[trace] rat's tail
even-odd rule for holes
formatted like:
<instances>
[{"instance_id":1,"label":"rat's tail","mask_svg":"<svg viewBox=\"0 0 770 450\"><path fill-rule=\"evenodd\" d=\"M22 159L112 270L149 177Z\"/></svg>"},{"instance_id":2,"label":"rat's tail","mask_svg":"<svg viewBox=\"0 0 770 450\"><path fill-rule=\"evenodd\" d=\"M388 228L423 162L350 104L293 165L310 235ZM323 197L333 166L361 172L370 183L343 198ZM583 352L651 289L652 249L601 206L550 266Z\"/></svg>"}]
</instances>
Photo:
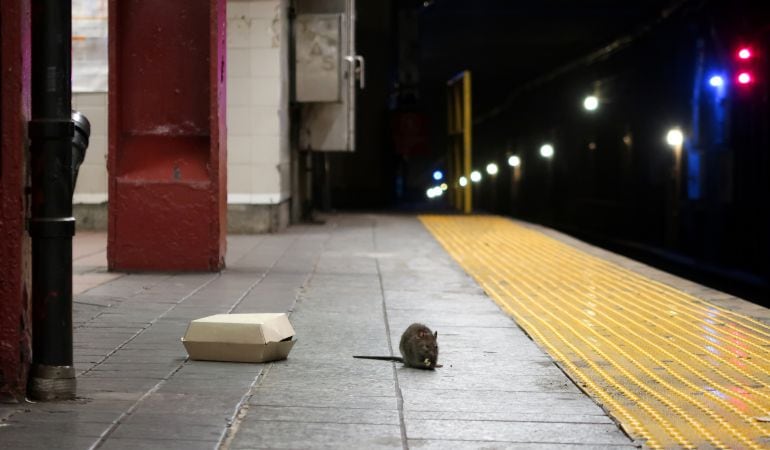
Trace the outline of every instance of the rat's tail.
<instances>
[{"instance_id":1,"label":"rat's tail","mask_svg":"<svg viewBox=\"0 0 770 450\"><path fill-rule=\"evenodd\" d=\"M353 358L379 360L397 362L404 363L403 358L399 357L389 356L366 356L354 355Z\"/></svg>"}]
</instances>

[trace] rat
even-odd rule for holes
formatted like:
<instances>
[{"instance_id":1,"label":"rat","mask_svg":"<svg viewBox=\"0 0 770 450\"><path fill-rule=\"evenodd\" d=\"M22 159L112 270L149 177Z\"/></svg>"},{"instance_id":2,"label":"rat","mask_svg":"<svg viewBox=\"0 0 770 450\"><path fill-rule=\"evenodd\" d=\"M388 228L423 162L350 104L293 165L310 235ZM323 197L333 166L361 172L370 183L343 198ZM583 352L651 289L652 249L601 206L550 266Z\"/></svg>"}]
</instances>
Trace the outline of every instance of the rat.
<instances>
[{"instance_id":1,"label":"rat","mask_svg":"<svg viewBox=\"0 0 770 450\"><path fill-rule=\"evenodd\" d=\"M412 323L405 331L401 337L399 348L402 357L386 356L354 356L354 358L382 360L402 363L407 367L427 370L431 370L442 366L437 364L438 355L437 332L433 332L425 325L418 323Z\"/></svg>"}]
</instances>

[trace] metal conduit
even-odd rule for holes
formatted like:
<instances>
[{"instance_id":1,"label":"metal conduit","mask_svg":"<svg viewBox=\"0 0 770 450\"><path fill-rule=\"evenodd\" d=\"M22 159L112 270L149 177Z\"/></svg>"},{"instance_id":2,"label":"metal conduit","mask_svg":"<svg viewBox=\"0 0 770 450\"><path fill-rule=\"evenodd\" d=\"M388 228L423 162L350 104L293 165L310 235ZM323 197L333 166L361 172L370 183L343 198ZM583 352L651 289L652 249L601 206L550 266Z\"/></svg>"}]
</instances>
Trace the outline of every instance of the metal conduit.
<instances>
[{"instance_id":1,"label":"metal conduit","mask_svg":"<svg viewBox=\"0 0 770 450\"><path fill-rule=\"evenodd\" d=\"M32 119L29 124L31 171L31 217L29 223L29 231L32 241L33 356L33 360L28 389L29 396L39 400L74 399L76 388L75 373L73 365L72 300L72 239L75 229L75 220L72 214L72 195L74 188L72 154L74 127L71 116L71 0L32 0Z\"/></svg>"}]
</instances>

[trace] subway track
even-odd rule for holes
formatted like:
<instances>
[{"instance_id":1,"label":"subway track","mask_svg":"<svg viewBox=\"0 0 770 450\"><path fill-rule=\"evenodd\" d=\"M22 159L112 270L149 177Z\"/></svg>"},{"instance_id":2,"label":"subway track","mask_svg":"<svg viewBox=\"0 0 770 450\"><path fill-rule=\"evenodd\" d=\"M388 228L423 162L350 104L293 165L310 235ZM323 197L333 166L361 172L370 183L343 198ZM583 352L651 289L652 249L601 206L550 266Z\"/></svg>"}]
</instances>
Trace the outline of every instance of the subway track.
<instances>
[{"instance_id":1,"label":"subway track","mask_svg":"<svg viewBox=\"0 0 770 450\"><path fill-rule=\"evenodd\" d=\"M510 220L493 216L450 216L424 215L419 218L450 254L523 329L552 356L570 377L609 412L627 433L652 448L770 448L770 328L761 322L725 309L591 255Z\"/></svg>"}]
</instances>

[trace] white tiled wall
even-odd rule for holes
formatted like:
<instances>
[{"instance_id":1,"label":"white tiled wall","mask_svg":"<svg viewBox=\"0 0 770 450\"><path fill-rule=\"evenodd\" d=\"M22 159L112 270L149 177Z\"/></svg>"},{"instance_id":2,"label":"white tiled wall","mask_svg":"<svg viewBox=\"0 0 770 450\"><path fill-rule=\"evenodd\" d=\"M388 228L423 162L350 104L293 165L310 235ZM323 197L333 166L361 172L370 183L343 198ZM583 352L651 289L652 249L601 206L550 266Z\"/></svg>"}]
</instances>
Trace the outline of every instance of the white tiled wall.
<instances>
[{"instance_id":1,"label":"white tiled wall","mask_svg":"<svg viewBox=\"0 0 770 450\"><path fill-rule=\"evenodd\" d=\"M227 111L228 133L228 203L275 204L289 197L289 162L287 117L288 111L288 89L286 69L286 49L280 46L287 41L286 35L284 0L228 0L227 62L228 100Z\"/></svg>"},{"instance_id":2,"label":"white tiled wall","mask_svg":"<svg viewBox=\"0 0 770 450\"><path fill-rule=\"evenodd\" d=\"M227 84L228 166L228 203L275 204L287 199L290 194L289 174L287 49L280 46L288 42L284 0L229 0L227 6ZM101 203L107 201L107 94L103 93L73 94L73 107L84 113L92 123L91 139L85 162L81 167L74 199L74 203Z\"/></svg>"},{"instance_id":3,"label":"white tiled wall","mask_svg":"<svg viewBox=\"0 0 770 450\"><path fill-rule=\"evenodd\" d=\"M80 168L73 202L90 204L103 203L107 201L107 120L108 116L107 109L107 93L73 93L72 107L85 115L91 124L91 132L86 157Z\"/></svg>"}]
</instances>

